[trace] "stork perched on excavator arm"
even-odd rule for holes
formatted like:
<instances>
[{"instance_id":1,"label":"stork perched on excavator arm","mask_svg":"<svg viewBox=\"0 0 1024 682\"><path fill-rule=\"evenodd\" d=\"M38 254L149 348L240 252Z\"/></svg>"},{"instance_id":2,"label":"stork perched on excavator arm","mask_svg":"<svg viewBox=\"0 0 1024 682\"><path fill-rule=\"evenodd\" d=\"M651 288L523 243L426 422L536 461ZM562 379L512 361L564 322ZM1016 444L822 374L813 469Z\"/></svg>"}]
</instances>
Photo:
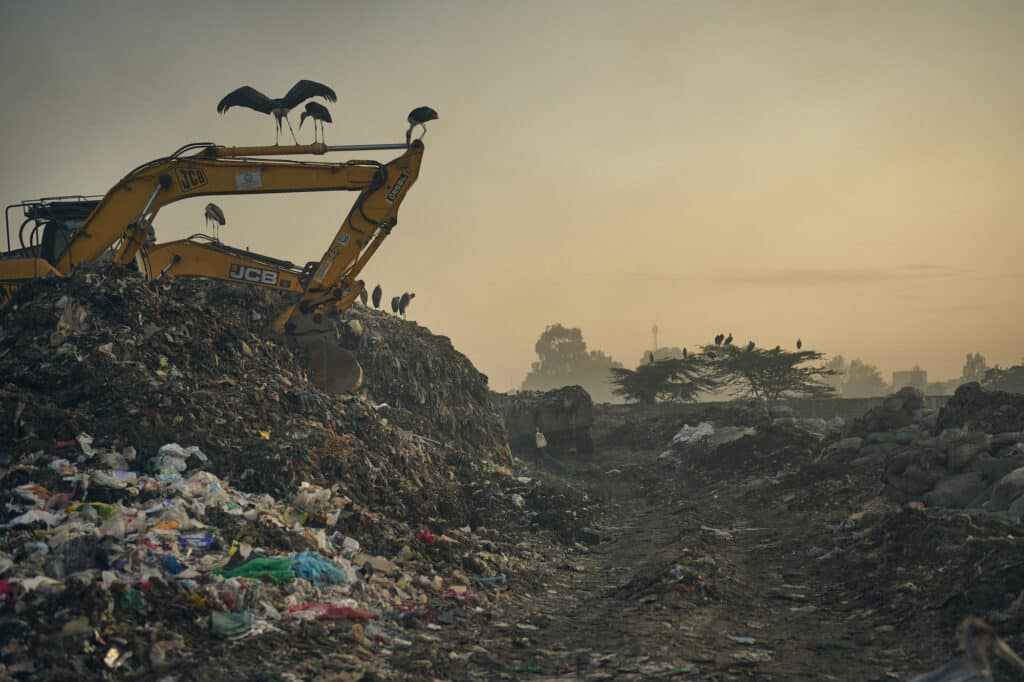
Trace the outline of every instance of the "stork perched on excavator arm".
<instances>
[{"instance_id":1,"label":"stork perched on excavator arm","mask_svg":"<svg viewBox=\"0 0 1024 682\"><path fill-rule=\"evenodd\" d=\"M300 80L281 98L271 98L250 86L243 86L227 94L217 105L217 112L223 114L233 107L239 106L251 109L261 113L272 115L276 123L276 132L275 145L279 144L279 138L282 127L282 121L286 122L296 145L298 143L288 117L290 111L305 101L314 97L320 97L330 102L337 102L336 91L325 85L311 80Z\"/></svg>"}]
</instances>

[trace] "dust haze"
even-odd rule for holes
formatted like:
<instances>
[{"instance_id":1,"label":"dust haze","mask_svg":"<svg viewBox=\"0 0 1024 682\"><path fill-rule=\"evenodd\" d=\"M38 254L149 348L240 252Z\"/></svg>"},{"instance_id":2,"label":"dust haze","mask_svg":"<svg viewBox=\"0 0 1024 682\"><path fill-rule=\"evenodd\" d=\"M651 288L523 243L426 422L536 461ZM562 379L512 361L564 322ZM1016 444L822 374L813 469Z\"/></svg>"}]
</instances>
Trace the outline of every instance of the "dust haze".
<instances>
[{"instance_id":1,"label":"dust haze","mask_svg":"<svg viewBox=\"0 0 1024 682\"><path fill-rule=\"evenodd\" d=\"M400 225L363 277L391 292L416 291L416 321L449 334L500 391L519 387L536 358L532 346L548 324L581 328L589 345L630 367L649 345L652 323L670 347L704 343L721 328L769 345L791 345L798 335L822 352L862 358L889 373L919 365L937 380L958 376L966 353L981 351L991 364L1014 365L1022 358L1021 195L1024 46L1019 39L1024 10L1019 3L645 3L640 10L615 3L517 3L501 7L461 3L304 3L286 11L276 3L4 3L0 38L6 111L0 191L3 204L43 195L102 193L129 168L192 141L240 144L271 143L274 124L249 111L217 116L215 102L239 83L282 92L299 77L328 82L340 95L326 139L334 144L400 140L409 108L430 103L443 117L426 138L425 172L402 212ZM224 198L230 222L222 237L230 243L298 262L318 259L352 199L327 195ZM202 231L201 204L184 201L162 212L156 227L161 241Z\"/></svg>"}]
</instances>

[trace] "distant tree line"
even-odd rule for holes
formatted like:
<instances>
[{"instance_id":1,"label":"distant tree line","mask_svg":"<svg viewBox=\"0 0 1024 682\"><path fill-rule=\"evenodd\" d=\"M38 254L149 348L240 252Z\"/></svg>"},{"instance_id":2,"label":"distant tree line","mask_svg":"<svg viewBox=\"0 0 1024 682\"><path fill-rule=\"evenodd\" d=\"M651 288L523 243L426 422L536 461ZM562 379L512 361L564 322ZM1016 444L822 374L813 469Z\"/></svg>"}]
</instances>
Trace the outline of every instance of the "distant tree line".
<instances>
[{"instance_id":1,"label":"distant tree line","mask_svg":"<svg viewBox=\"0 0 1024 682\"><path fill-rule=\"evenodd\" d=\"M588 349L581 330L556 323L545 328L535 345L537 357L521 386L522 390L548 390L568 385L581 385L597 403L623 400L642 403L747 397L771 401L793 397L829 397L860 398L884 396L895 390L885 380L877 367L858 358L848 361L840 354L824 361L824 353L799 347L793 350L733 344L731 336L718 335L713 342L699 347L693 352L677 347L662 347L645 353L634 369L627 369L603 352ZM1007 368L989 367L982 353L969 353L966 357L960 378L930 383L924 388L928 394L951 394L960 383L979 380L985 388L1024 393L1024 364Z\"/></svg>"}]
</instances>

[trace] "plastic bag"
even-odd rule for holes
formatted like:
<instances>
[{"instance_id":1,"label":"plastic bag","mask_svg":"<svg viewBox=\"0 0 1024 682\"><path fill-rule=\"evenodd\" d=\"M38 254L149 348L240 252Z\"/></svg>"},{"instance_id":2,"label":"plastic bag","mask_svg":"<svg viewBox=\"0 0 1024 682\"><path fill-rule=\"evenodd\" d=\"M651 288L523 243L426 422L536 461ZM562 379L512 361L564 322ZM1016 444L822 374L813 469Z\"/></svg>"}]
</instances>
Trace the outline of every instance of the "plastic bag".
<instances>
[{"instance_id":1,"label":"plastic bag","mask_svg":"<svg viewBox=\"0 0 1024 682\"><path fill-rule=\"evenodd\" d=\"M297 576L305 579L314 584L326 584L345 585L351 582L350 576L336 563L314 552L303 552L298 554L292 559L291 568Z\"/></svg>"},{"instance_id":2,"label":"plastic bag","mask_svg":"<svg viewBox=\"0 0 1024 682\"><path fill-rule=\"evenodd\" d=\"M255 558L233 569L227 570L220 569L214 572L227 578L248 578L257 580L267 576L277 582L291 582L296 575L292 570L292 559L288 557L282 558Z\"/></svg>"}]
</instances>

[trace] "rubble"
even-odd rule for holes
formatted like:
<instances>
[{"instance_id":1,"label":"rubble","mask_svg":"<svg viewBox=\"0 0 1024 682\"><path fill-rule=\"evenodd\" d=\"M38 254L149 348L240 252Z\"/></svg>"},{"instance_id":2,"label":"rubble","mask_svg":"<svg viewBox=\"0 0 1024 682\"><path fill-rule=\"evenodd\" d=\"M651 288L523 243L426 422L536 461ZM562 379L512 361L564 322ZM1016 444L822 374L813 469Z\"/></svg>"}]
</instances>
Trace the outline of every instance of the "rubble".
<instances>
[{"instance_id":1,"label":"rubble","mask_svg":"<svg viewBox=\"0 0 1024 682\"><path fill-rule=\"evenodd\" d=\"M1024 432L1024 416L1016 416L1019 396L985 391L975 384L962 385L941 412L922 408L923 396L914 389L905 388L856 421L842 439L830 444L822 453L823 458L839 458L855 467L875 468L882 471L888 497L898 503L921 501L927 506L959 509L976 508L1008 514L1015 519L1024 518ZM1012 429L993 433L984 431L981 427Z\"/></svg>"},{"instance_id":2,"label":"rubble","mask_svg":"<svg viewBox=\"0 0 1024 682\"><path fill-rule=\"evenodd\" d=\"M310 383L301 355L259 332L279 301L262 291L201 282L147 283L127 269L106 265L80 269L69 279L37 281L22 289L0 312L0 444L0 489L6 502L0 513L0 625L5 633L0 662L6 675L37 677L149 676L185 660L210 659L203 679L253 674L267 663L223 649L239 639L257 638L287 653L319 628L326 636L349 637L363 653L334 664L351 671L402 665L391 655L415 645L421 635L498 607L502 591L532 572L534 545L572 538L594 521L581 492L513 475L500 419L489 405L485 378L443 338L384 314L358 310L369 389L360 396L322 394ZM285 671L297 661L286 653L275 664Z\"/></svg>"}]
</instances>

